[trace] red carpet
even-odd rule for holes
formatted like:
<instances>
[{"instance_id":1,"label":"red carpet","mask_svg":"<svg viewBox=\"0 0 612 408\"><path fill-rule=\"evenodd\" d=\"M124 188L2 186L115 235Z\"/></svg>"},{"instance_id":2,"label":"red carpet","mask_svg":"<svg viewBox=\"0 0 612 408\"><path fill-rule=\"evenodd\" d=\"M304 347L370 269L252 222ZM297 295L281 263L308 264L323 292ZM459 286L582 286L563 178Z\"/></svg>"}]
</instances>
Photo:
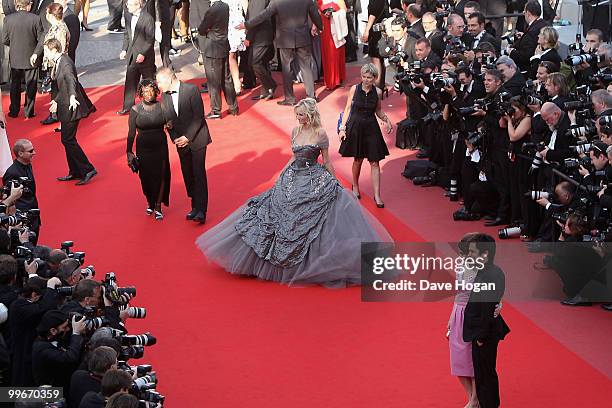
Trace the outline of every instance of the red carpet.
<instances>
[{"instance_id":1,"label":"red carpet","mask_svg":"<svg viewBox=\"0 0 612 408\"><path fill-rule=\"evenodd\" d=\"M88 263L93 263L101 279L106 271L116 271L120 285L136 284L139 293L133 304L147 307L150 316L144 321L131 320L128 325L133 333L148 330L158 337L158 344L146 350L144 361L152 363L160 376L159 390L168 396L166 407L463 407L464 393L457 380L449 375L448 351L444 333L451 306L447 303L360 303L360 289L289 288L267 282L233 277L213 265L208 265L192 242L205 229L183 220L188 207L176 154L172 149L173 172L171 205L162 224L144 215L145 204L137 178L128 170L124 153L128 119L114 115L122 95L118 87L90 89L89 93L99 111L80 125L79 140L100 174L90 185L80 187L54 180L68 171L58 134L32 120L10 119L7 126L11 141L24 136L33 140L37 153L34 163L43 222L41 242L56 246L63 240L75 240L75 250L86 250ZM612 399L610 380L507 304L503 313L513 331L500 347L499 367L503 407L607 407ZM248 96L241 98L241 116L209 123L214 141L208 151L207 164L210 187L210 203L207 228L215 224L250 197L268 187L289 158L288 130L294 122L291 109L280 108L274 102L253 105ZM380 219L398 242L423 239L389 210L376 210L371 199L363 199L364 205ZM321 104L325 123L331 133L339 107L345 102L343 89L326 96ZM424 223L433 224L432 217L416 211L433 205L416 196L413 202L401 203ZM37 99L38 120L43 118L45 98ZM390 208L401 204L391 201L392 190L397 186L385 186ZM394 151L389 162L400 162L402 153ZM347 161L336 162L342 175ZM397 119L403 110L397 107L392 118ZM447 231L453 238L459 232Z\"/></svg>"}]
</instances>

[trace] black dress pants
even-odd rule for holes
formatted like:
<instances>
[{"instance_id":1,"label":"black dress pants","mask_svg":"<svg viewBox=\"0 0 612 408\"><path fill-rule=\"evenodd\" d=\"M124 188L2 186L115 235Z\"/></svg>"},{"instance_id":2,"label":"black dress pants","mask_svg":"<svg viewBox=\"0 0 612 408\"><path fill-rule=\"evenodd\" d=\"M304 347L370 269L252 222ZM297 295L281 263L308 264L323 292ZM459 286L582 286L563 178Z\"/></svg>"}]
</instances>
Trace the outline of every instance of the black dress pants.
<instances>
[{"instance_id":1,"label":"black dress pants","mask_svg":"<svg viewBox=\"0 0 612 408\"><path fill-rule=\"evenodd\" d=\"M172 30L172 26L170 21L162 21L160 27L162 35L162 39L159 45L160 54L163 66L166 67L172 67L171 61L169 56L169 52L172 47L171 42Z\"/></svg>"},{"instance_id":2,"label":"black dress pants","mask_svg":"<svg viewBox=\"0 0 612 408\"><path fill-rule=\"evenodd\" d=\"M207 212L208 198L208 193L207 178L205 166L206 154L206 147L200 150L192 151L189 147L177 149L180 160L182 173L187 193L192 201L192 209L199 211Z\"/></svg>"},{"instance_id":3,"label":"black dress pants","mask_svg":"<svg viewBox=\"0 0 612 408\"><path fill-rule=\"evenodd\" d=\"M262 85L261 95L267 95L270 89L276 88L277 84L272 77L270 67L270 61L274 55L274 47L270 44L261 46L256 45L248 48L250 65L256 77Z\"/></svg>"},{"instance_id":4,"label":"black dress pants","mask_svg":"<svg viewBox=\"0 0 612 408\"><path fill-rule=\"evenodd\" d=\"M156 69L155 65L144 65L133 62L135 63L127 65L124 92L124 97L123 110L129 110L135 103L135 98L139 83L141 79L154 79Z\"/></svg>"},{"instance_id":5,"label":"black dress pants","mask_svg":"<svg viewBox=\"0 0 612 408\"><path fill-rule=\"evenodd\" d=\"M498 377L496 370L497 349L499 340L489 340L484 342L482 346L478 346L475 340L472 344L472 355L477 394L479 403L481 408L496 408L500 405Z\"/></svg>"},{"instance_id":6,"label":"black dress pants","mask_svg":"<svg viewBox=\"0 0 612 408\"><path fill-rule=\"evenodd\" d=\"M497 190L499 197L497 216L498 217L505 221L509 220L511 214L510 187L510 163L508 158L507 151L500 149L494 149L492 152L493 178L493 182Z\"/></svg>"},{"instance_id":7,"label":"black dress pants","mask_svg":"<svg viewBox=\"0 0 612 408\"><path fill-rule=\"evenodd\" d=\"M236 111L238 108L235 89L229 68L228 57L222 58L215 58L204 56L204 65L206 74L211 106L211 113L220 114L222 105L221 98L221 91L223 88L224 97L230 111Z\"/></svg>"},{"instance_id":8,"label":"black dress pants","mask_svg":"<svg viewBox=\"0 0 612 408\"><path fill-rule=\"evenodd\" d=\"M78 119L77 121L61 122L61 141L64 146L69 170L69 174L77 178L83 178L88 173L94 169L94 167L90 162L79 144L76 137L79 121Z\"/></svg>"},{"instance_id":9,"label":"black dress pants","mask_svg":"<svg viewBox=\"0 0 612 408\"><path fill-rule=\"evenodd\" d=\"M30 117L34 115L34 106L37 90L38 68L28 69L17 69L11 68L10 101L9 113L15 116L19 113L21 102L21 84L25 79L25 89L26 93L24 107L24 114L26 117Z\"/></svg>"},{"instance_id":10,"label":"black dress pants","mask_svg":"<svg viewBox=\"0 0 612 408\"><path fill-rule=\"evenodd\" d=\"M121 18L122 20L123 9L125 5L125 0L107 0L108 7L109 11L109 18L107 26L108 30L118 29L122 29Z\"/></svg>"},{"instance_id":11,"label":"black dress pants","mask_svg":"<svg viewBox=\"0 0 612 408\"><path fill-rule=\"evenodd\" d=\"M296 99L293 90L293 83L292 64L294 60L297 60L303 79L307 97L315 98L314 87L314 79L311 65L312 55L312 46L305 46L307 47L291 48L280 48L280 55L282 67L284 95L286 101L295 102Z\"/></svg>"}]
</instances>

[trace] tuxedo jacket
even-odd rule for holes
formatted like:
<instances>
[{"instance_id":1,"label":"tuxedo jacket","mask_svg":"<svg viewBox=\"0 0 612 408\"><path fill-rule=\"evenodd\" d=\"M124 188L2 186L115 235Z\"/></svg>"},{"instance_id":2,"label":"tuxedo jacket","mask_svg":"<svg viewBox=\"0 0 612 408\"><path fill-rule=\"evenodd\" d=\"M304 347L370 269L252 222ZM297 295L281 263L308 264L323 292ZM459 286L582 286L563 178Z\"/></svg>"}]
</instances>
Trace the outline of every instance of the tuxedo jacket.
<instances>
[{"instance_id":1,"label":"tuxedo jacket","mask_svg":"<svg viewBox=\"0 0 612 408\"><path fill-rule=\"evenodd\" d=\"M268 6L260 13L256 16L252 16L249 20L245 22L245 27L249 30L267 21L273 16L275 16L276 30L275 38L277 48L296 48L312 46L311 25L310 21L315 24L319 31L323 29L321 16L313 0L271 0Z\"/></svg>"},{"instance_id":2,"label":"tuxedo jacket","mask_svg":"<svg viewBox=\"0 0 612 408\"><path fill-rule=\"evenodd\" d=\"M68 28L70 36L69 41L67 48L67 52L70 58L75 62L76 54L76 50L78 46L80 38L80 20L68 6L64 12L63 19L64 22Z\"/></svg>"},{"instance_id":3,"label":"tuxedo jacket","mask_svg":"<svg viewBox=\"0 0 612 408\"><path fill-rule=\"evenodd\" d=\"M494 46L498 56L501 50L501 40L496 37L485 31L478 43L478 45L480 45L485 42L487 42ZM468 48L473 49L476 42L476 37L471 36L471 41Z\"/></svg>"},{"instance_id":4,"label":"tuxedo jacket","mask_svg":"<svg viewBox=\"0 0 612 408\"><path fill-rule=\"evenodd\" d=\"M271 45L274 39L274 28L272 18L265 20L260 24L246 31L246 38L251 42L251 46L260 46ZM246 21L262 12L267 8L271 0L249 0L246 15Z\"/></svg>"},{"instance_id":5,"label":"tuxedo jacket","mask_svg":"<svg viewBox=\"0 0 612 408\"><path fill-rule=\"evenodd\" d=\"M458 93L456 98L452 100L452 104L457 110L460 108L472 106L474 105L475 100L484 98L486 95L486 91L482 82L474 77L474 81L470 92ZM467 116L465 117L466 131L474 131L481 120L481 117Z\"/></svg>"},{"instance_id":6,"label":"tuxedo jacket","mask_svg":"<svg viewBox=\"0 0 612 408\"><path fill-rule=\"evenodd\" d=\"M536 77L537 69L540 63L546 61L551 62L555 64L558 71L561 65L562 60L557 50L553 48L547 51L538 57L530 57L530 69L529 74L530 78L535 79Z\"/></svg>"},{"instance_id":7,"label":"tuxedo jacket","mask_svg":"<svg viewBox=\"0 0 612 408\"><path fill-rule=\"evenodd\" d=\"M418 21L413 24L409 27L408 26L408 30L412 31L419 36L419 38L425 37L425 31L421 20L419 19Z\"/></svg>"},{"instance_id":8,"label":"tuxedo jacket","mask_svg":"<svg viewBox=\"0 0 612 408\"><path fill-rule=\"evenodd\" d=\"M526 30L521 38L514 43L512 52L510 53L510 57L514 60L519 67L521 71L528 71L530 67L530 59L534 54L538 41L538 36L542 28L549 25L546 21L539 19L531 24Z\"/></svg>"},{"instance_id":9,"label":"tuxedo jacket","mask_svg":"<svg viewBox=\"0 0 612 408\"><path fill-rule=\"evenodd\" d=\"M174 107L171 95L164 93L162 96L162 108L165 116L169 122L169 133L172 140L185 135L190 141L189 146L192 151L197 151L202 149L212 142L205 118L204 113L204 108L199 89L195 85L181 82L179 88L179 110L178 117Z\"/></svg>"},{"instance_id":10,"label":"tuxedo jacket","mask_svg":"<svg viewBox=\"0 0 612 408\"><path fill-rule=\"evenodd\" d=\"M38 15L24 11L19 11L5 16L3 31L3 41L4 45L9 46L9 55L10 67L14 69L31 69L39 66L42 61L43 51L41 40L44 35L44 29L41 19ZM39 56L35 66L30 65L30 57L35 53Z\"/></svg>"},{"instance_id":11,"label":"tuxedo jacket","mask_svg":"<svg viewBox=\"0 0 612 408\"><path fill-rule=\"evenodd\" d=\"M504 88L514 96L520 95L525 87L526 82L525 77L518 70L513 77L503 84Z\"/></svg>"},{"instance_id":12,"label":"tuxedo jacket","mask_svg":"<svg viewBox=\"0 0 612 408\"><path fill-rule=\"evenodd\" d=\"M445 36L442 31L436 29L428 38L433 52L441 58L444 58L445 46L444 38Z\"/></svg>"},{"instance_id":13,"label":"tuxedo jacket","mask_svg":"<svg viewBox=\"0 0 612 408\"><path fill-rule=\"evenodd\" d=\"M566 135L566 133L570 127L570 121L568 115L564 113L556 127L557 132L554 149L548 151L545 159L549 162L556 162L561 163L564 159L572 156L572 152L569 148L572 138ZM548 144L551 138L552 132L547 135L546 143Z\"/></svg>"},{"instance_id":14,"label":"tuxedo jacket","mask_svg":"<svg viewBox=\"0 0 612 408\"><path fill-rule=\"evenodd\" d=\"M498 266L491 264L487 264L476 276L474 283L491 283L495 284L495 290L491 291L482 291L478 292L472 291L464 311L463 340L466 342L472 342L478 340L482 342L502 340L510 331L502 316L494 317L495 306L501 301L505 290L505 277L503 272Z\"/></svg>"},{"instance_id":15,"label":"tuxedo jacket","mask_svg":"<svg viewBox=\"0 0 612 408\"><path fill-rule=\"evenodd\" d=\"M79 120L87 116L89 112L84 94L78 80L76 68L74 63L68 56L64 54L59 59L56 65L52 85L52 94L56 95L54 100L57 102L57 115L60 122L70 122ZM73 110L69 110L70 95L74 95L79 103L79 106Z\"/></svg>"},{"instance_id":16,"label":"tuxedo jacket","mask_svg":"<svg viewBox=\"0 0 612 408\"><path fill-rule=\"evenodd\" d=\"M229 11L229 6L225 3L221 1L215 1L206 12L198 28L199 34L206 37L207 41L205 50L203 50L204 56L212 58L227 58L229 54L230 48L228 37Z\"/></svg>"},{"instance_id":17,"label":"tuxedo jacket","mask_svg":"<svg viewBox=\"0 0 612 408\"><path fill-rule=\"evenodd\" d=\"M122 49L127 52L126 56L127 64L130 65L136 64L136 59L138 54L142 54L145 58L141 66L155 66L154 44L155 40L155 22L152 16L144 10L142 10L136 24L133 37L132 38L131 25L133 15L126 11L124 15L125 23L124 40Z\"/></svg>"}]
</instances>

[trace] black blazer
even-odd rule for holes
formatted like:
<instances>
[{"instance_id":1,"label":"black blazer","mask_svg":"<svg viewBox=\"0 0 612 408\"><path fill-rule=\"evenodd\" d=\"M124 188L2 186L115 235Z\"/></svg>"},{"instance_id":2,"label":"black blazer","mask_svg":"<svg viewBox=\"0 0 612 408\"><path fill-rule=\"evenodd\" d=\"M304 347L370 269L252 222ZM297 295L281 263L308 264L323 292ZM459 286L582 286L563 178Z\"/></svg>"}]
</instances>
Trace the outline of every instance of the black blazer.
<instances>
[{"instance_id":1,"label":"black blazer","mask_svg":"<svg viewBox=\"0 0 612 408\"><path fill-rule=\"evenodd\" d=\"M245 22L245 27L249 30L269 20L272 16L276 16L275 22L276 26L275 42L277 48L296 48L312 46L311 25L310 21L315 24L319 31L323 29L321 16L314 1L312 0L271 0L268 6L260 13L256 16L252 16L249 20Z\"/></svg>"},{"instance_id":2,"label":"black blazer","mask_svg":"<svg viewBox=\"0 0 612 408\"><path fill-rule=\"evenodd\" d=\"M274 37L274 28L271 17L257 26L254 27L247 31L246 35L246 39L250 41L252 46L260 46L272 44ZM252 17L256 16L268 7L270 0L249 0L246 15L247 22Z\"/></svg>"},{"instance_id":3,"label":"black blazer","mask_svg":"<svg viewBox=\"0 0 612 408\"><path fill-rule=\"evenodd\" d=\"M190 0L189 11L189 22L191 28L197 28L200 24L203 19L206 12L211 5L210 0Z\"/></svg>"},{"instance_id":4,"label":"black blazer","mask_svg":"<svg viewBox=\"0 0 612 408\"><path fill-rule=\"evenodd\" d=\"M171 20L170 5L169 0L146 0L143 9L154 18L155 22L156 21L162 22L162 24L169 24Z\"/></svg>"},{"instance_id":5,"label":"black blazer","mask_svg":"<svg viewBox=\"0 0 612 408\"><path fill-rule=\"evenodd\" d=\"M566 110L564 106L565 103L571 100L570 99L570 98L566 96L560 96L559 94L559 96L552 98L551 98L548 100L558 106L561 110L565 111Z\"/></svg>"},{"instance_id":6,"label":"black blazer","mask_svg":"<svg viewBox=\"0 0 612 408\"><path fill-rule=\"evenodd\" d=\"M56 346L45 339L38 338L34 342L32 348L32 368L35 385L50 385L68 388L70 384L70 376L77 369L85 341L83 336L73 334L70 338L70 345L65 349Z\"/></svg>"},{"instance_id":7,"label":"black blazer","mask_svg":"<svg viewBox=\"0 0 612 408\"><path fill-rule=\"evenodd\" d=\"M204 56L212 58L227 58L229 53L230 47L228 39L229 7L226 3L220 1L215 1L206 12L198 28L199 34L207 38L207 44L204 52Z\"/></svg>"},{"instance_id":8,"label":"black blazer","mask_svg":"<svg viewBox=\"0 0 612 408\"><path fill-rule=\"evenodd\" d=\"M501 40L497 38L489 33L485 31L484 32L478 43L478 45L480 45L485 42L487 42L494 46L498 56L501 50ZM470 50L475 48L474 46L476 42L475 38L477 37L472 36L471 39L469 46Z\"/></svg>"},{"instance_id":9,"label":"black blazer","mask_svg":"<svg viewBox=\"0 0 612 408\"><path fill-rule=\"evenodd\" d=\"M572 152L569 148L571 139L566 133L570 127L570 121L568 116L564 113L556 127L557 132L554 149L548 151L545 159L549 162L556 162L561 163L564 159L572 156ZM552 131L548 136L546 142L548 144L552 135Z\"/></svg>"},{"instance_id":10,"label":"black blazer","mask_svg":"<svg viewBox=\"0 0 612 408\"><path fill-rule=\"evenodd\" d=\"M76 50L78 46L80 38L80 20L68 6L64 11L63 20L68 28L70 36L69 41L67 48L67 52L72 61L76 63Z\"/></svg>"},{"instance_id":11,"label":"black blazer","mask_svg":"<svg viewBox=\"0 0 612 408\"><path fill-rule=\"evenodd\" d=\"M124 15L126 25L124 35L123 50L127 52L126 59L128 65L136 64L136 59L138 54L142 54L145 58L141 66L155 66L154 41L155 43L155 22L152 16L144 10L142 10L135 27L134 34L134 38L132 38L131 23L133 15L126 11Z\"/></svg>"},{"instance_id":12,"label":"black blazer","mask_svg":"<svg viewBox=\"0 0 612 408\"><path fill-rule=\"evenodd\" d=\"M538 41L538 36L542 28L549 25L546 21L539 19L531 24L526 30L521 38L514 43L512 52L510 53L510 57L514 60L519 67L521 71L529 71L530 67L530 59L534 54Z\"/></svg>"},{"instance_id":13,"label":"black blazer","mask_svg":"<svg viewBox=\"0 0 612 408\"><path fill-rule=\"evenodd\" d=\"M497 266L493 264L487 264L476 276L474 283L491 283L495 284L495 291L482 291L478 292L472 291L464 312L463 339L466 342L472 342L476 340L483 342L489 341L502 340L510 331L501 314L495 318L494 313L496 305L500 302L504 294L505 288L505 277L503 271Z\"/></svg>"},{"instance_id":14,"label":"black blazer","mask_svg":"<svg viewBox=\"0 0 612 408\"><path fill-rule=\"evenodd\" d=\"M199 89L195 85L181 82L179 89L179 113L178 117L174 108L171 95L164 93L162 96L162 107L165 116L169 121L169 132L170 136L173 141L178 137L185 136L190 140L189 147L192 151L197 151L202 149L212 142L205 118L204 113L204 108Z\"/></svg>"},{"instance_id":15,"label":"black blazer","mask_svg":"<svg viewBox=\"0 0 612 408\"><path fill-rule=\"evenodd\" d=\"M432 50L441 58L444 58L445 46L444 38L445 36L443 32L438 30L435 30L428 39L429 39Z\"/></svg>"},{"instance_id":16,"label":"black blazer","mask_svg":"<svg viewBox=\"0 0 612 408\"><path fill-rule=\"evenodd\" d=\"M30 185L27 186L30 192L21 194L22 195L16 203L17 209L24 211L39 208L36 195L36 183L31 165L27 166L15 160L11 166L6 170L3 179L3 184L6 185L11 180L16 180L22 177L28 177L30 180Z\"/></svg>"},{"instance_id":17,"label":"black blazer","mask_svg":"<svg viewBox=\"0 0 612 408\"><path fill-rule=\"evenodd\" d=\"M484 98L486 95L486 91L482 82L474 77L475 78L470 93L466 92L462 94L458 92L457 98L452 101L452 105L457 109L474 105L475 100ZM468 131L474 131L481 120L481 117L465 116L466 130Z\"/></svg>"},{"instance_id":18,"label":"black blazer","mask_svg":"<svg viewBox=\"0 0 612 408\"><path fill-rule=\"evenodd\" d=\"M518 70L513 77L508 81L504 82L503 87L514 96L520 95L525 87L526 82L525 77Z\"/></svg>"},{"instance_id":19,"label":"black blazer","mask_svg":"<svg viewBox=\"0 0 612 408\"><path fill-rule=\"evenodd\" d=\"M561 65L562 60L556 49L552 48L554 49L550 49L546 53L542 55L538 58L532 57L530 60L530 67L529 76L532 80L536 78L537 69L540 62L546 61L555 63L558 71Z\"/></svg>"},{"instance_id":20,"label":"black blazer","mask_svg":"<svg viewBox=\"0 0 612 408\"><path fill-rule=\"evenodd\" d=\"M421 19L418 20L418 21L411 25L408 29L408 30L412 31L420 37L418 38L425 37L425 32Z\"/></svg>"},{"instance_id":21,"label":"black blazer","mask_svg":"<svg viewBox=\"0 0 612 408\"><path fill-rule=\"evenodd\" d=\"M44 30L42 22L38 15L24 11L19 11L5 16L3 31L3 41L4 45L9 46L9 55L10 67L14 69L31 69L39 66L42 61L43 51L41 40L44 34ZM30 57L35 53L39 56L35 66L30 65Z\"/></svg>"},{"instance_id":22,"label":"black blazer","mask_svg":"<svg viewBox=\"0 0 612 408\"><path fill-rule=\"evenodd\" d=\"M62 55L58 61L55 70L55 77L52 83L52 94L56 95L54 99L57 103L57 113L58 119L62 122L70 122L79 120L88 115L89 111L84 94L78 80L76 68L73 61L66 55ZM74 95L79 103L79 106L74 110L69 110L70 95Z\"/></svg>"}]
</instances>

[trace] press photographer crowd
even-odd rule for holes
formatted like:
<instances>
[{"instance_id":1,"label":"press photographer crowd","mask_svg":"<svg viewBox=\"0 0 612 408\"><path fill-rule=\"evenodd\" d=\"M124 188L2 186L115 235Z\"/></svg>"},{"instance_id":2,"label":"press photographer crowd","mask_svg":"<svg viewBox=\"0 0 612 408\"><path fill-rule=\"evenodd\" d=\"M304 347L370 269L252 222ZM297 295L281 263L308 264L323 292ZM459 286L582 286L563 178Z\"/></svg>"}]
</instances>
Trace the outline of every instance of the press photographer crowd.
<instances>
[{"instance_id":1,"label":"press photographer crowd","mask_svg":"<svg viewBox=\"0 0 612 408\"><path fill-rule=\"evenodd\" d=\"M118 287L118 280L113 272L107 272L102 280L96 280L96 271L92 265L85 266L86 252L74 251L74 242L63 241L58 248L38 244L38 236L41 225L31 161L34 151L31 142L21 139L14 144L15 162L5 173L0 208L0 386L21 387L59 387L64 391L62 400L41 402L22 401L0 406L89 408L94 407L161 407L165 397L157 391L157 375L150 364L138 364L134 361L143 358L146 347L156 344L156 338L149 333L135 335L128 332L126 325L128 319L141 319L146 317L146 308L131 306L132 300L136 295L136 287Z\"/></svg>"},{"instance_id":2,"label":"press photographer crowd","mask_svg":"<svg viewBox=\"0 0 612 408\"><path fill-rule=\"evenodd\" d=\"M575 306L600 302L605 310L612 310L612 293L606 282L611 281L609 269L610 252L604 243L612 240L612 184L612 86L612 46L604 41L606 36L598 29L588 30L584 45L579 34L564 59L559 52L559 34L552 24L555 12L545 0L544 15L541 4L534 0L513 5L523 12L512 31L502 33L504 18L487 20L479 3L470 1L453 6L445 2L431 3L402 0L402 8L372 27L381 34L378 50L394 69L395 89L406 96L406 119L399 123L396 144L399 148L419 149L416 160L409 160L403 174L416 185L443 187L449 200L459 202L462 206L451 215L456 222L483 221L485 226L500 226L498 234L501 239L519 238L527 242L528 251L549 253L535 268L555 269L561 279L566 297L561 304Z\"/></svg>"}]
</instances>

